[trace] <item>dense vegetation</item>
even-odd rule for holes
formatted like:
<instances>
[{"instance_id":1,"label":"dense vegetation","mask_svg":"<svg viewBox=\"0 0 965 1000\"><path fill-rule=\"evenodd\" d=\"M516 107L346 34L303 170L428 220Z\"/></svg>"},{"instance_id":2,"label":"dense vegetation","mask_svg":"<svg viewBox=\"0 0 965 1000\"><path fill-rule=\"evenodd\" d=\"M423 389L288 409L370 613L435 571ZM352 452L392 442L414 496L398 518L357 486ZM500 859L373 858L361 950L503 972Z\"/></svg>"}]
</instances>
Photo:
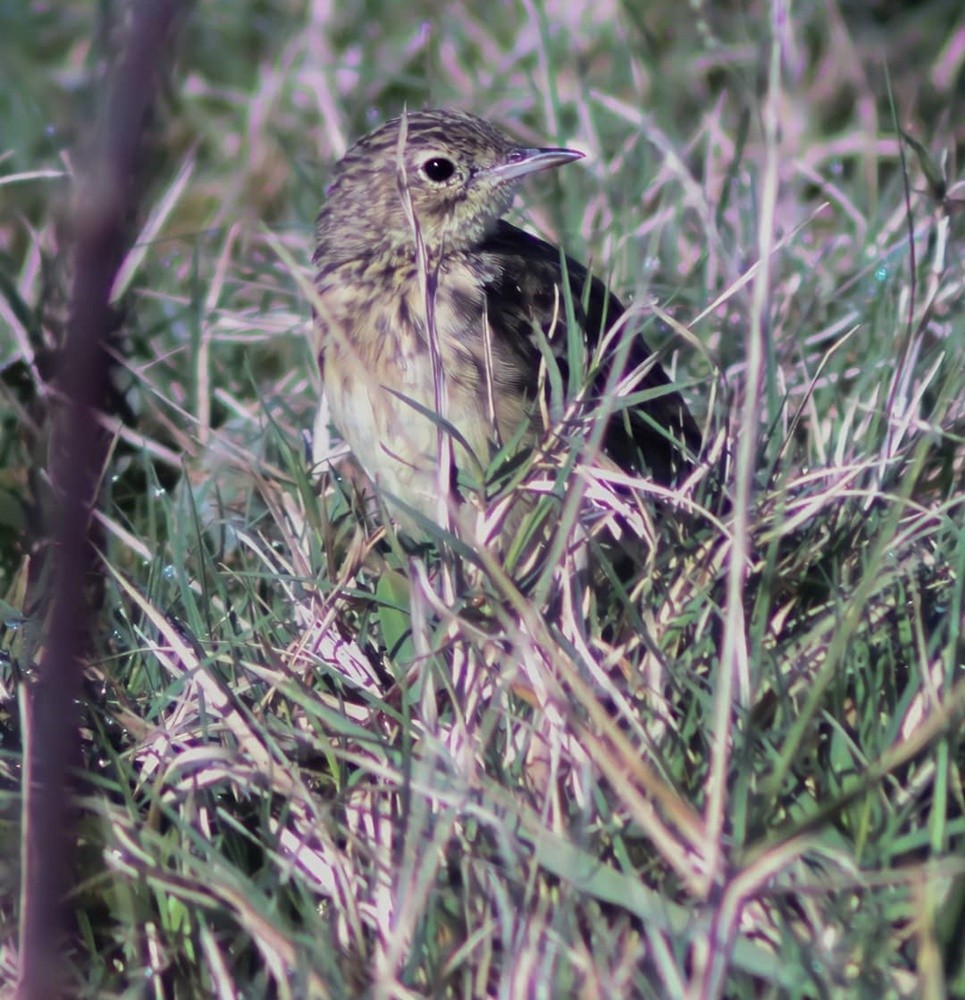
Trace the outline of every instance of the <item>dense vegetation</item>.
<instances>
[{"instance_id":1,"label":"dense vegetation","mask_svg":"<svg viewBox=\"0 0 965 1000\"><path fill-rule=\"evenodd\" d=\"M75 981L82 996L725 996L965 996L965 796L964 791L965 325L961 164L965 150L965 21L956 2L799 5L782 21L782 5L580 2L406 4L241 1L198 5L183 25L144 157L139 237L123 268L113 439L97 530L104 574L94 656L87 667L75 880ZM307 441L319 399L308 286L313 225L331 164L354 138L404 106L453 105L490 116L533 143L577 145L589 159L529 187L516 220L564 244L633 305L633 329L658 348L706 433L704 463L670 496L639 482L619 490L582 458L579 432L556 438L522 470L493 470L492 491L543 490L532 538L503 561L479 545L413 547L387 530L322 419L314 431L334 460L312 468ZM0 4L0 818L7 859L0 863L0 985L16 981L21 733L18 693L42 653L49 370L64 330L73 167L89 145L125 27L121 4Z\"/></svg>"}]
</instances>

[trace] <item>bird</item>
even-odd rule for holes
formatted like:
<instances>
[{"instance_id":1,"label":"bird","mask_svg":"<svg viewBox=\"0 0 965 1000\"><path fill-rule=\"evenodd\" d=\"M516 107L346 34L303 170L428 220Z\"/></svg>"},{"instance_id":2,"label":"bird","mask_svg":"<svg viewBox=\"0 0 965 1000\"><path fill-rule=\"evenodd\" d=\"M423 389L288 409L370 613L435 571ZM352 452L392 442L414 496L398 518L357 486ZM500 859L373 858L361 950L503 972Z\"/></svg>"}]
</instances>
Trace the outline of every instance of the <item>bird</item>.
<instances>
[{"instance_id":1,"label":"bird","mask_svg":"<svg viewBox=\"0 0 965 1000\"><path fill-rule=\"evenodd\" d=\"M589 358L626 310L605 283L550 243L504 219L524 178L583 158L574 148L525 146L489 120L462 111L433 109L402 113L355 142L335 165L315 229L313 308L324 397L331 420L399 526L411 535L425 534L424 523L446 522L442 511L463 499L460 484L485 469L500 447L529 452L542 436L540 393L547 380L539 375L547 342L567 379L566 280L571 290L572 312ZM620 352L614 337L587 381L585 406L592 406L623 372L641 372L633 391L644 401L612 409L602 437L602 451L620 468L670 486L689 470L701 446L701 434L683 398L630 323L619 334L633 341ZM613 372L619 354L625 371Z\"/></svg>"}]
</instances>

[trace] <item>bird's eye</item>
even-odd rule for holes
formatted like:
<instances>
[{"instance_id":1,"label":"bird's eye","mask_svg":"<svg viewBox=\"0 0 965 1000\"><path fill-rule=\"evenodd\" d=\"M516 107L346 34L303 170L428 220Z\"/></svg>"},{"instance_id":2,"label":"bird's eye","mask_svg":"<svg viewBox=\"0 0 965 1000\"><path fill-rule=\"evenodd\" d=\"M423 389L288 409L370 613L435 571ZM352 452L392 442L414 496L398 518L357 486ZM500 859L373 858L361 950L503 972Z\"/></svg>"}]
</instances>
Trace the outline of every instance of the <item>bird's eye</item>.
<instances>
[{"instance_id":1,"label":"bird's eye","mask_svg":"<svg viewBox=\"0 0 965 1000\"><path fill-rule=\"evenodd\" d=\"M422 171L429 180L437 183L441 183L449 179L454 174L456 169L455 165L451 160L441 157L433 157L425 162L422 166Z\"/></svg>"}]
</instances>

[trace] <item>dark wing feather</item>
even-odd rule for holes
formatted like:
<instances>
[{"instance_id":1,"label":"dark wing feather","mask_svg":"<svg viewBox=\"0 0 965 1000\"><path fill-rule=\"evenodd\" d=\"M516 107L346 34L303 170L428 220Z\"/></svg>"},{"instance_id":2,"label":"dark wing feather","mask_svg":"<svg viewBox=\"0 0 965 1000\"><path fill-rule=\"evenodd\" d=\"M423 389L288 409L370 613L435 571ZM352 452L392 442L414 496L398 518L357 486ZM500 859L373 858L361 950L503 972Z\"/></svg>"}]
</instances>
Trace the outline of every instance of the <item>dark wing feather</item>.
<instances>
[{"instance_id":1,"label":"dark wing feather","mask_svg":"<svg viewBox=\"0 0 965 1000\"><path fill-rule=\"evenodd\" d=\"M491 278L486 287L488 318L494 333L519 352L526 371L533 373L531 384L523 388L534 394L540 354L531 339L533 322L548 331L553 318L557 286L562 296L562 275L559 249L503 220L478 249L492 261ZM637 473L646 468L657 482L670 485L688 470L701 445L701 434L681 395L674 389L662 367L654 361L633 391L652 391L656 394L645 402L614 413L605 431L604 450L620 467ZM604 332L626 311L619 301L597 277L589 278L586 268L567 256L567 270L577 319L586 337L588 353L592 353ZM634 335L625 366L628 372L642 366L652 354L640 335ZM593 388L602 394L609 377L614 359L612 349L594 375Z\"/></svg>"}]
</instances>

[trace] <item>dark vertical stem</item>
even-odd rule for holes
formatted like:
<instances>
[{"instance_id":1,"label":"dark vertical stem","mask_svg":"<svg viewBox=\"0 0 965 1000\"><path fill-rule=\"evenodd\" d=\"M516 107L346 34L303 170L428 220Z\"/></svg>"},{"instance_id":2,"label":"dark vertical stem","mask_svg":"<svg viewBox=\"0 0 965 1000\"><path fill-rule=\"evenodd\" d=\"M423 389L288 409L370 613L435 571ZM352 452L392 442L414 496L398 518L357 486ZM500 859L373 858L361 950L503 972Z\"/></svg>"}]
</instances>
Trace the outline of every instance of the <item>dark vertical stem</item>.
<instances>
[{"instance_id":1,"label":"dark vertical stem","mask_svg":"<svg viewBox=\"0 0 965 1000\"><path fill-rule=\"evenodd\" d=\"M101 129L87 167L79 179L74 214L74 274L67 334L58 370L49 462L55 496L52 563L45 623L45 642L27 698L26 763L23 790L19 1000L53 1000L69 992L67 896L69 892L73 841L70 772L80 762L79 709L83 661L90 651L94 616L90 598L97 565L89 531L101 470L106 460L106 440L98 426L96 413L108 399L108 344L115 320L109 299L118 266L126 251L137 204L135 180L138 150L158 83L161 63L168 58L171 38L182 0L150 0L131 4L128 43L113 77Z\"/></svg>"}]
</instances>

